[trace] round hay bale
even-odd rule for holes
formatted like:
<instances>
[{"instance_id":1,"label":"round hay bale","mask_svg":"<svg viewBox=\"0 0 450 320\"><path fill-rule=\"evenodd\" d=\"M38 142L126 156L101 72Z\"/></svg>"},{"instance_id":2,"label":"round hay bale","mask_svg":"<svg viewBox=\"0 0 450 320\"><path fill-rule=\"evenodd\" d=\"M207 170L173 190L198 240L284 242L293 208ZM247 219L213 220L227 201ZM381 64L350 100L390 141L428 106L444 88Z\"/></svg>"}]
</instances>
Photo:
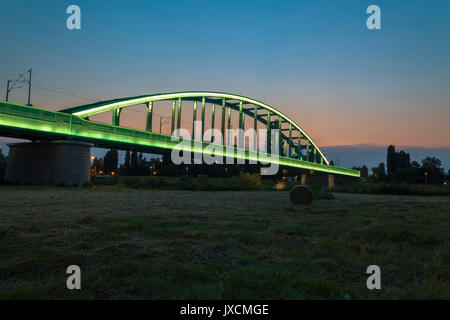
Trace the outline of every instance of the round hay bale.
<instances>
[{"instance_id":1,"label":"round hay bale","mask_svg":"<svg viewBox=\"0 0 450 320\"><path fill-rule=\"evenodd\" d=\"M304 185L296 185L291 189L290 194L290 199L293 204L303 204L307 205L311 204L311 203L313 199L313 193L311 189L308 186Z\"/></svg>"}]
</instances>

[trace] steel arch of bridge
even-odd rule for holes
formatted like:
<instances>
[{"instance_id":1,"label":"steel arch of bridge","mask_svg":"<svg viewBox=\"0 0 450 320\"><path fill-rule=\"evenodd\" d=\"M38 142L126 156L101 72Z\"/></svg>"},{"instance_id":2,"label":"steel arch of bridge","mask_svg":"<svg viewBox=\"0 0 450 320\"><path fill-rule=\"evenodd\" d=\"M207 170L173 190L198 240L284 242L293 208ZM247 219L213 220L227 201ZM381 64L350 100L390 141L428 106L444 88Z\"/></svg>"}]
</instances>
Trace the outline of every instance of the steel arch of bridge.
<instances>
[{"instance_id":1,"label":"steel arch of bridge","mask_svg":"<svg viewBox=\"0 0 450 320\"><path fill-rule=\"evenodd\" d=\"M144 152L157 153L163 150L167 151L175 149L197 153L210 154L214 153L218 156L262 162L332 174L359 177L359 171L341 167L329 164L322 152L304 131L290 119L282 113L270 106L253 99L232 94L200 91L198 92L184 92L148 95L105 101L58 111L49 110L7 102L0 101L0 136L4 136L38 141L59 140L71 140L91 143L95 146L103 148L131 149ZM277 155L273 157L266 153L228 145L223 149L218 144L206 141L188 140L188 145L181 148L179 142L187 140L167 135L153 132L151 128L153 109L153 101L172 100L172 129L175 129L175 109L181 116L181 102L187 100L194 101L194 106L201 101L202 120L204 124L204 112L206 102L223 106L222 112L227 108L229 113L233 110L238 110L241 119L245 119L245 114L254 117L255 122L259 121L271 127L272 123L268 116L272 114L278 117L278 124L288 123L290 133L294 129L299 132L299 138L306 140L320 156L320 159L304 159L293 157L289 148L289 156ZM147 130L140 130L119 126L120 109L137 104L147 104ZM109 124L89 120L88 116L112 110L113 123ZM213 144L219 147L212 152L208 147ZM258 114L258 109L264 109L267 114ZM306 146L297 144L299 156L301 149ZM292 136L287 137L283 135L282 138L289 141ZM245 121L240 121L240 127L245 126ZM180 129L180 116L176 125ZM252 108L243 107L252 103Z\"/></svg>"},{"instance_id":2,"label":"steel arch of bridge","mask_svg":"<svg viewBox=\"0 0 450 320\"><path fill-rule=\"evenodd\" d=\"M222 106L222 135L224 138L225 116L225 108L229 108L228 115L228 127L230 122L230 110L232 109L239 112L239 125L240 129L244 129L243 115L247 115L253 117L255 121L255 131L256 129L256 120L264 124L269 132L273 128L271 118L273 116L278 117L278 128L280 128L280 138L288 144L290 158L292 154L291 147L296 151L298 159L303 160L302 155L301 148L306 148L306 160L309 161L309 146L313 154L313 158L311 162L317 162L323 164L329 165L329 162L321 150L298 124L281 112L269 105L248 97L227 93L203 91L191 91L186 92L163 93L110 100L76 107L63 110L60 112L69 113L84 118L112 110L112 125L119 125L120 114L122 109L131 106L141 104L147 104L147 131L151 131L151 127L153 108L153 102L157 101L172 100L172 122L171 131L180 127L181 106L183 101L194 101L193 112L193 121L195 121L197 108L195 103L200 102L202 115L201 119L202 123L202 135L204 130L204 121L205 103ZM282 131L282 124L287 122L288 126L289 136L284 135ZM259 109L267 110L265 115L258 114ZM292 131L298 130L298 137L292 137ZM255 108L243 108L248 104L253 105ZM301 139L305 139L306 145L301 146ZM297 140L297 146L292 140ZM231 102L227 100L232 100L238 102ZM175 125L175 118L177 118L177 122ZM316 158L316 151L319 158Z\"/></svg>"}]
</instances>

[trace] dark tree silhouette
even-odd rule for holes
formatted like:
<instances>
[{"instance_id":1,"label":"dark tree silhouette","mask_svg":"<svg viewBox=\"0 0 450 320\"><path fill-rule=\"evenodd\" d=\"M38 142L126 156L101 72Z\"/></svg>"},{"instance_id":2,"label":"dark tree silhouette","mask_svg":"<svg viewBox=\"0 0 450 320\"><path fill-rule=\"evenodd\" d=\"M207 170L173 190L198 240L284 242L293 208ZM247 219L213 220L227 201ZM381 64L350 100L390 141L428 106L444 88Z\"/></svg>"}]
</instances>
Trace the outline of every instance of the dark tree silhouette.
<instances>
[{"instance_id":1,"label":"dark tree silhouette","mask_svg":"<svg viewBox=\"0 0 450 320\"><path fill-rule=\"evenodd\" d=\"M397 169L402 168L409 168L410 166L410 155L402 150L403 151L397 152L395 154L396 167Z\"/></svg>"},{"instance_id":2,"label":"dark tree silhouette","mask_svg":"<svg viewBox=\"0 0 450 320\"><path fill-rule=\"evenodd\" d=\"M387 171L388 175L393 173L396 171L396 167L395 154L396 153L394 145L389 145L387 149Z\"/></svg>"},{"instance_id":3,"label":"dark tree silhouette","mask_svg":"<svg viewBox=\"0 0 450 320\"><path fill-rule=\"evenodd\" d=\"M375 182L377 182L384 181L386 177L385 166L383 162L382 162L376 167L372 168L372 177Z\"/></svg>"},{"instance_id":4,"label":"dark tree silhouette","mask_svg":"<svg viewBox=\"0 0 450 320\"><path fill-rule=\"evenodd\" d=\"M138 156L136 151L133 151L131 155L130 168L130 173L131 175L135 175L138 174Z\"/></svg>"},{"instance_id":5,"label":"dark tree silhouette","mask_svg":"<svg viewBox=\"0 0 450 320\"><path fill-rule=\"evenodd\" d=\"M130 152L131 151L127 150L125 156L125 160L123 168L123 173L125 174L129 174L130 172L131 161L130 160Z\"/></svg>"},{"instance_id":6,"label":"dark tree silhouette","mask_svg":"<svg viewBox=\"0 0 450 320\"><path fill-rule=\"evenodd\" d=\"M385 166L386 165L382 162L381 162L378 167L378 169L381 175L382 174L384 176L386 175Z\"/></svg>"},{"instance_id":7,"label":"dark tree silhouette","mask_svg":"<svg viewBox=\"0 0 450 320\"><path fill-rule=\"evenodd\" d=\"M368 178L368 167L365 165L363 165L361 169L361 177L366 178Z\"/></svg>"},{"instance_id":8,"label":"dark tree silhouette","mask_svg":"<svg viewBox=\"0 0 450 320\"><path fill-rule=\"evenodd\" d=\"M425 179L426 183L437 184L442 184L444 180L445 177L443 168L441 168L441 161L438 159L434 157L426 157L426 158L422 160L422 165L421 169L423 172Z\"/></svg>"},{"instance_id":9,"label":"dark tree silhouette","mask_svg":"<svg viewBox=\"0 0 450 320\"><path fill-rule=\"evenodd\" d=\"M118 151L114 149L111 149L111 150L107 152L104 158L104 169L105 173L111 174L112 172L116 172L118 167Z\"/></svg>"},{"instance_id":10,"label":"dark tree silhouette","mask_svg":"<svg viewBox=\"0 0 450 320\"><path fill-rule=\"evenodd\" d=\"M408 169L411 167L410 160L410 155L404 151L397 152L394 145L390 145L387 149L387 175L391 175L397 172L398 170L403 169Z\"/></svg>"},{"instance_id":11,"label":"dark tree silhouette","mask_svg":"<svg viewBox=\"0 0 450 320\"><path fill-rule=\"evenodd\" d=\"M366 165L361 166L363 167L359 167L353 166L352 168L353 170L357 170L360 171L360 176L363 178L368 178L369 174L368 173L368 169Z\"/></svg>"}]
</instances>

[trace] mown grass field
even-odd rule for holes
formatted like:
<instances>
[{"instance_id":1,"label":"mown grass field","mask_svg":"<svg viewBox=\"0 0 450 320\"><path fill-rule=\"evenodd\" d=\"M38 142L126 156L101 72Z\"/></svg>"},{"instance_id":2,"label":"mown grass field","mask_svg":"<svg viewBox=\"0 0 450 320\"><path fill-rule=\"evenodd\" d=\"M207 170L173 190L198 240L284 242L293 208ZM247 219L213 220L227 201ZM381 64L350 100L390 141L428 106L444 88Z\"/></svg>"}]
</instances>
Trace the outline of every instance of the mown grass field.
<instances>
[{"instance_id":1,"label":"mown grass field","mask_svg":"<svg viewBox=\"0 0 450 320\"><path fill-rule=\"evenodd\" d=\"M334 200L317 200L310 207L289 205L287 192L243 191L199 192L168 190L148 190L124 188L65 188L2 186L0 190L0 299L117 299L395 299L450 298L450 197L436 197L336 194ZM66 287L66 267L73 264L80 265L82 272L82 289L69 291ZM373 263L381 267L382 290L369 291L366 286L366 268Z\"/></svg>"}]
</instances>

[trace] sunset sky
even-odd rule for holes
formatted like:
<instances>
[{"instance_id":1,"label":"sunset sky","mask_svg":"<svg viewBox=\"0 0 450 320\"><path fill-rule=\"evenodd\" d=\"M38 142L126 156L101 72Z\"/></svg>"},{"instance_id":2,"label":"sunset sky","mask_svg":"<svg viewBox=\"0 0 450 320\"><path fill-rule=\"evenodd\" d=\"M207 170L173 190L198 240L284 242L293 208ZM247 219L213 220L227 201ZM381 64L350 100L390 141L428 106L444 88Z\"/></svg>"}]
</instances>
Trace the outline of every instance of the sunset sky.
<instances>
[{"instance_id":1,"label":"sunset sky","mask_svg":"<svg viewBox=\"0 0 450 320\"><path fill-rule=\"evenodd\" d=\"M254 98L272 105L298 122L320 146L368 144L432 147L450 147L450 0L417 1L221 1L217 0L203 1L2 1L0 3L2 39L0 54L0 99L4 99L6 81L33 67L32 102L34 106L56 110L100 100L151 93L193 90L208 90L234 93ZM81 7L82 29L69 31L66 27L66 9L72 3ZM381 30L368 30L366 26L366 7L375 3L381 7ZM26 87L13 91L10 101L26 104ZM139 121L139 112L129 116L128 122Z\"/></svg>"}]
</instances>

